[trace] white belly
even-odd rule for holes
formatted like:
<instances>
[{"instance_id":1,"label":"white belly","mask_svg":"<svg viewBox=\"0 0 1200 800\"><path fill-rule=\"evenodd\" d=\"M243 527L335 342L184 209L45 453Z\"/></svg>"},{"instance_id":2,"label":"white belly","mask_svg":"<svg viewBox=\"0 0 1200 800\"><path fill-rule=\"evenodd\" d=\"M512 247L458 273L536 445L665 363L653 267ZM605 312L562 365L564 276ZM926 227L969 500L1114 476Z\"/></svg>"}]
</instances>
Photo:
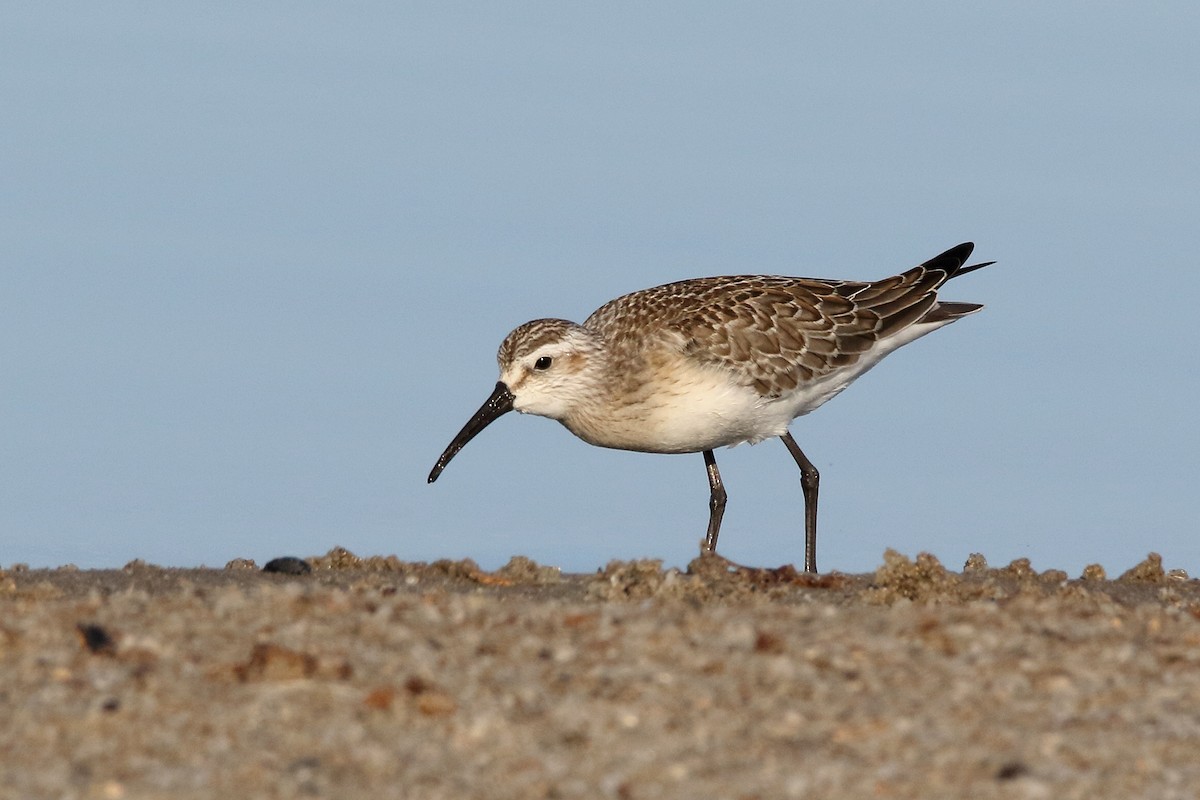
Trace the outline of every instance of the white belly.
<instances>
[{"instance_id":1,"label":"white belly","mask_svg":"<svg viewBox=\"0 0 1200 800\"><path fill-rule=\"evenodd\" d=\"M606 401L561 420L574 434L593 444L610 448L662 453L690 453L748 442L753 443L785 434L792 419L811 412L834 397L893 350L947 323L934 324L914 325L863 354L856 363L797 387L794 391L777 398L765 398L752 388L743 385L729 372L685 358L660 361L654 368L654 376L633 397L609 396Z\"/></svg>"}]
</instances>

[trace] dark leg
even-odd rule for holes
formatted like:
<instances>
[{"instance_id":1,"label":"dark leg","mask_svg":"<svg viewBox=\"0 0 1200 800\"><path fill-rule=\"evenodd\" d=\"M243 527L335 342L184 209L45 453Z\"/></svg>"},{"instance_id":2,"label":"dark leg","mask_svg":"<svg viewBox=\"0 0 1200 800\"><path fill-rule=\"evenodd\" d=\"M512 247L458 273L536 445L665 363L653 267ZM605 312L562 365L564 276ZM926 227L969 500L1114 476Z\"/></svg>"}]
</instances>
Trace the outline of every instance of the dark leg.
<instances>
[{"instance_id":1,"label":"dark leg","mask_svg":"<svg viewBox=\"0 0 1200 800\"><path fill-rule=\"evenodd\" d=\"M710 517L707 533L702 546L702 553L715 554L718 535L727 497L716 463L714 454L712 450L704 450L703 454L710 486Z\"/></svg>"},{"instance_id":2,"label":"dark leg","mask_svg":"<svg viewBox=\"0 0 1200 800\"><path fill-rule=\"evenodd\" d=\"M805 572L816 573L816 531L819 472L804 454L791 436L790 432L786 432L781 438L801 470L801 482L805 506Z\"/></svg>"}]
</instances>

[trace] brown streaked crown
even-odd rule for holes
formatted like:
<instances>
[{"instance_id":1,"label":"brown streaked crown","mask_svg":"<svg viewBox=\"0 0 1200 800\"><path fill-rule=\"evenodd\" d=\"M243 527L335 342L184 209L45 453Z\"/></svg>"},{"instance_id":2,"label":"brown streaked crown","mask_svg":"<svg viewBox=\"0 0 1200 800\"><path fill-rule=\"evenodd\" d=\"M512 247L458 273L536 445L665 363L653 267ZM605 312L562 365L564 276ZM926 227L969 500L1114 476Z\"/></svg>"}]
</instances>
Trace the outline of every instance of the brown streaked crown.
<instances>
[{"instance_id":1,"label":"brown streaked crown","mask_svg":"<svg viewBox=\"0 0 1200 800\"><path fill-rule=\"evenodd\" d=\"M507 366L530 355L546 344L566 338L571 332L580 328L578 324L564 319L546 318L526 322L509 333L502 343L497 354L497 360L502 370Z\"/></svg>"}]
</instances>

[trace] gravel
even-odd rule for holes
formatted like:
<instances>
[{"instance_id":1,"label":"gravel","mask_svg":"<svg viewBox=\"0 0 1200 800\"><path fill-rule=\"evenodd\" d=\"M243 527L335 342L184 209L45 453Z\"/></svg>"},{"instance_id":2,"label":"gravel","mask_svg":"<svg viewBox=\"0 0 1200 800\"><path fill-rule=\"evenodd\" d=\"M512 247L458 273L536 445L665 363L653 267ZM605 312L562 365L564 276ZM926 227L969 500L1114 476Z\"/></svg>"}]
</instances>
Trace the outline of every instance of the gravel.
<instances>
[{"instance_id":1,"label":"gravel","mask_svg":"<svg viewBox=\"0 0 1200 800\"><path fill-rule=\"evenodd\" d=\"M567 575L520 557L491 573L466 560L416 564L389 557L359 558L339 548L276 573L239 558L223 569L171 569L135 562L118 571L0 569L0 797L5 798L845 798L998 798L1197 797L1200 787L1200 582L1166 569L1155 554L1113 581L1091 566L1076 580L1055 569L1036 573L1025 560L994 570L978 555L955 573L924 553L913 560L889 550L875 574L804 576L792 568L750 569L709 557L676 571L654 561L614 562L593 575Z\"/></svg>"}]
</instances>

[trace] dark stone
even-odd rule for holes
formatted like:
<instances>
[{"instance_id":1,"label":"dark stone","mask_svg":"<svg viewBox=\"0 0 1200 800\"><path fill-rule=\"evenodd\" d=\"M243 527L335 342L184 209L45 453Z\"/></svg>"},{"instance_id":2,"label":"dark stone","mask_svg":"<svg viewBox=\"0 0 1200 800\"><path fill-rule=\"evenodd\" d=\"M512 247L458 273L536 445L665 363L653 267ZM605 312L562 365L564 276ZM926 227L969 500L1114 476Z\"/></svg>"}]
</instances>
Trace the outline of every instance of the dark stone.
<instances>
[{"instance_id":1,"label":"dark stone","mask_svg":"<svg viewBox=\"0 0 1200 800\"><path fill-rule=\"evenodd\" d=\"M266 573L275 573L287 575L305 575L312 572L312 567L307 561L295 557L287 556L273 559L269 561L263 566L262 571Z\"/></svg>"}]
</instances>

